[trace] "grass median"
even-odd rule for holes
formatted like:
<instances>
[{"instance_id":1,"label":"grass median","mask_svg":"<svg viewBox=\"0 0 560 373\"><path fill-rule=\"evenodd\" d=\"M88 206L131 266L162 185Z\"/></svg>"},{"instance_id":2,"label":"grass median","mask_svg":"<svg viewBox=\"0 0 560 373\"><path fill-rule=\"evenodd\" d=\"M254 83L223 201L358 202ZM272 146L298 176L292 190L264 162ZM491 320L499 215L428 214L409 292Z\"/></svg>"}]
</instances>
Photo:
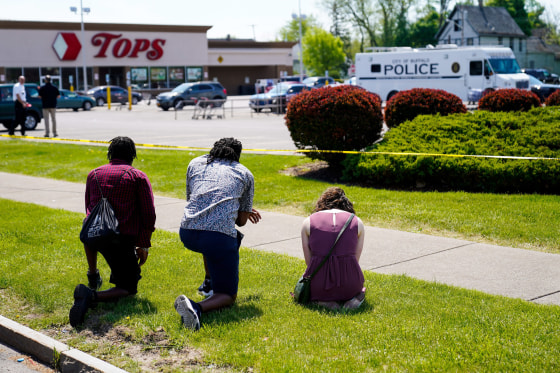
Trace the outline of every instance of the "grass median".
<instances>
[{"instance_id":1,"label":"grass median","mask_svg":"<svg viewBox=\"0 0 560 373\"><path fill-rule=\"evenodd\" d=\"M176 233L157 230L153 238L154 247L144 267L138 295L112 304L102 304L89 312L83 329L72 329L67 322L74 285L85 281L86 263L82 245L77 239L83 215L29 204L0 199L0 313L131 372L235 371L244 372L338 372L407 371L422 372L475 371L542 372L560 370L560 334L556 331L560 321L560 307L541 305L399 276L365 273L367 296L362 309L347 313L300 306L293 302L289 294L304 269L304 260L242 248L240 263L240 290L237 303L231 308L204 315L202 328L198 333L184 329L173 307L174 298L182 293L199 300L196 290L203 277L202 257L183 248ZM100 270L108 288L108 267L100 259Z\"/></svg>"},{"instance_id":2,"label":"grass median","mask_svg":"<svg viewBox=\"0 0 560 373\"><path fill-rule=\"evenodd\" d=\"M557 233L557 228L560 224L560 195L494 194L458 192L424 192L377 189L343 184L333 181L323 181L285 175L281 171L291 167L302 166L309 162L306 157L253 154L243 153L241 160L253 173L256 181L255 196L255 206L260 209L304 216L310 213L314 203L326 187L336 184L344 188L354 204L358 215L369 225L412 232L444 236L555 253L560 253L560 237ZM107 146L93 146L12 140L0 142L0 171L19 173L84 183L88 172L92 169L106 162ZM138 149L138 158L133 165L146 172L150 179L156 194L184 199L186 170L189 160L205 152L153 149Z\"/></svg>"}]
</instances>

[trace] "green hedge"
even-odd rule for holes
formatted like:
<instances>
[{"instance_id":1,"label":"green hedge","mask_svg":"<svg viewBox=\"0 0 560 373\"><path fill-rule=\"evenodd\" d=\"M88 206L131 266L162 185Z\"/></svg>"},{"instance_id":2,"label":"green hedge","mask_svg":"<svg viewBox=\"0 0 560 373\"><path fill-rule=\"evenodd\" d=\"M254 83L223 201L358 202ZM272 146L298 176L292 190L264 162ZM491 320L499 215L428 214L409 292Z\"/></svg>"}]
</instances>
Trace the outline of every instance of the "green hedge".
<instances>
[{"instance_id":1,"label":"green hedge","mask_svg":"<svg viewBox=\"0 0 560 373\"><path fill-rule=\"evenodd\" d=\"M416 153L432 154L423 156L409 155L370 154L349 155L344 162L344 180L363 183L370 185L403 189L414 189L421 188L443 190L460 190L488 192L560 194L560 160L521 160L486 158L438 156L433 154L505 156L560 158L560 108L537 108L525 113L494 113L481 111L470 114L456 114L449 116L420 116L387 132L383 141L368 150L373 152Z\"/></svg>"}]
</instances>

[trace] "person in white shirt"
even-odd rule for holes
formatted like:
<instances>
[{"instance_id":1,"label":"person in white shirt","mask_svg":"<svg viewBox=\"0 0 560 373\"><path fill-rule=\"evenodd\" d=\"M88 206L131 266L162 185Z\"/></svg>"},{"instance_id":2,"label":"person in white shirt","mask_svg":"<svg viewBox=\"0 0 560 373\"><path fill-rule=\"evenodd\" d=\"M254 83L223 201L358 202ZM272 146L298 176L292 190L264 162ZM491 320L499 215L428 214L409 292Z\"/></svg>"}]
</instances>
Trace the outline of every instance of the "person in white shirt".
<instances>
[{"instance_id":1,"label":"person in white shirt","mask_svg":"<svg viewBox=\"0 0 560 373\"><path fill-rule=\"evenodd\" d=\"M15 128L19 125L21 126L21 135L25 137L25 121L27 102L26 98L25 83L25 77L21 75L18 79L18 83L14 84L12 97L13 97L15 109L15 119L12 123L9 129L9 134L14 135Z\"/></svg>"}]
</instances>

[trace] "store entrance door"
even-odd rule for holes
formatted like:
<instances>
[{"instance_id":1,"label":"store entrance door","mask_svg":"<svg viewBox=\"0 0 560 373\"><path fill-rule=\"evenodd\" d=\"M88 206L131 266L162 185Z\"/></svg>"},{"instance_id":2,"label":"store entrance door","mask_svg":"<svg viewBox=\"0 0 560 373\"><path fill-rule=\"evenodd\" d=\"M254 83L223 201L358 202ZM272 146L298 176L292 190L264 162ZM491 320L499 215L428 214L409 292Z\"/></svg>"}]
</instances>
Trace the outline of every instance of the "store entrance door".
<instances>
[{"instance_id":1,"label":"store entrance door","mask_svg":"<svg viewBox=\"0 0 560 373\"><path fill-rule=\"evenodd\" d=\"M126 82L125 71L124 67L99 67L99 77L100 85L112 85L124 87L126 86Z\"/></svg>"},{"instance_id":2,"label":"store entrance door","mask_svg":"<svg viewBox=\"0 0 560 373\"><path fill-rule=\"evenodd\" d=\"M61 87L61 76L55 76L51 75L51 83L55 86L60 89ZM40 79L40 84L43 85L45 84L45 76L41 76Z\"/></svg>"}]
</instances>

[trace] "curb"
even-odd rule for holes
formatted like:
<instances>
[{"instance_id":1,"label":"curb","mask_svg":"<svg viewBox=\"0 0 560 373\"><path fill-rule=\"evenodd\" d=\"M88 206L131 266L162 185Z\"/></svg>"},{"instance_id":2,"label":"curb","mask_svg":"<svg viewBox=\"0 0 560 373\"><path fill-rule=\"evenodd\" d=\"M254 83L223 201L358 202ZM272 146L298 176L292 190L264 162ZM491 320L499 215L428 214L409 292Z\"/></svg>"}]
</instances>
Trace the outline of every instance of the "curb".
<instances>
[{"instance_id":1,"label":"curb","mask_svg":"<svg viewBox=\"0 0 560 373\"><path fill-rule=\"evenodd\" d=\"M55 359L55 353L58 354L60 372L64 373L85 372L120 373L127 373L127 372L108 363L69 346L0 315L0 339L10 346L35 357L43 363L52 365Z\"/></svg>"}]
</instances>

